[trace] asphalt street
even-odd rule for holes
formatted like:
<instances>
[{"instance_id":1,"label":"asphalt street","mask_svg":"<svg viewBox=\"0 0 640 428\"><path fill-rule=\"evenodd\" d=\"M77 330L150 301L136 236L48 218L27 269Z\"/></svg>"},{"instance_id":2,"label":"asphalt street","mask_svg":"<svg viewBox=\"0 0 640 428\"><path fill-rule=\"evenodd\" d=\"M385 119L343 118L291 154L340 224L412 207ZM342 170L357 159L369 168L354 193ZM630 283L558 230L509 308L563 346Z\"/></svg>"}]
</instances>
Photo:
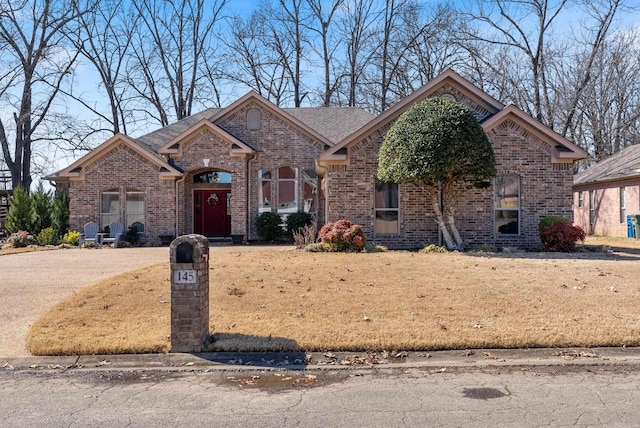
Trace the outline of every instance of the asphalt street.
<instances>
[{"instance_id":1,"label":"asphalt street","mask_svg":"<svg viewBox=\"0 0 640 428\"><path fill-rule=\"evenodd\" d=\"M637 427L640 419L640 374L635 367L567 367L456 369L451 370L411 368L303 371L225 370L163 371L111 370L55 372L0 371L0 426L8 428L37 426L66 427L154 426L183 427L201 426L214 427L514 427Z\"/></svg>"}]
</instances>

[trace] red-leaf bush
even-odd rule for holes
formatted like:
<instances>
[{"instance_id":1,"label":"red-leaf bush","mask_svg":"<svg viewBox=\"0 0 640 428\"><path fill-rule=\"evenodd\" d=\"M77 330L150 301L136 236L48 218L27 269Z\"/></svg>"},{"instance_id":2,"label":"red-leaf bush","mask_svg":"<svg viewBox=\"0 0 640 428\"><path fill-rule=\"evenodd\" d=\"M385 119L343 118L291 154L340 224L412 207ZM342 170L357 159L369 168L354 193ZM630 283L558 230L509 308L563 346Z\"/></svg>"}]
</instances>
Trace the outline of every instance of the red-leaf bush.
<instances>
[{"instance_id":1,"label":"red-leaf bush","mask_svg":"<svg viewBox=\"0 0 640 428\"><path fill-rule=\"evenodd\" d=\"M578 241L584 242L586 235L585 231L578 226L576 226L562 222L556 222L541 230L540 233L542 244L546 251L553 252L569 252L574 251L577 240Z\"/></svg>"},{"instance_id":2,"label":"red-leaf bush","mask_svg":"<svg viewBox=\"0 0 640 428\"><path fill-rule=\"evenodd\" d=\"M355 252L362 251L366 244L366 240L361 226L353 223L348 220L343 219L335 222L325 224L321 229L319 233L319 237L322 243L328 246L332 251L341 252Z\"/></svg>"}]
</instances>

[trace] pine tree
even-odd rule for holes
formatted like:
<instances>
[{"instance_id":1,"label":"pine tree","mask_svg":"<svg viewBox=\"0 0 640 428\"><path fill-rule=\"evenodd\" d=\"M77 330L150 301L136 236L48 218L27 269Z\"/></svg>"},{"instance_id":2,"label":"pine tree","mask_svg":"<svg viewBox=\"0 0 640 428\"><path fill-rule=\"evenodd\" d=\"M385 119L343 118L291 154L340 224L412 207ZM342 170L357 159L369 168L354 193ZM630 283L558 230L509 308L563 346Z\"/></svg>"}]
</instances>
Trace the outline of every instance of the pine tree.
<instances>
[{"instance_id":1,"label":"pine tree","mask_svg":"<svg viewBox=\"0 0 640 428\"><path fill-rule=\"evenodd\" d=\"M35 192L31 194L32 227L31 231L35 236L43 229L51 227L52 223L52 199L50 191L45 192L42 182L40 182Z\"/></svg>"},{"instance_id":2,"label":"pine tree","mask_svg":"<svg viewBox=\"0 0 640 428\"><path fill-rule=\"evenodd\" d=\"M9 210L7 214L7 220L6 225L8 232L15 233L21 230L31 232L32 230L32 200L27 190L20 186L18 186L13 189L13 193L9 200Z\"/></svg>"}]
</instances>

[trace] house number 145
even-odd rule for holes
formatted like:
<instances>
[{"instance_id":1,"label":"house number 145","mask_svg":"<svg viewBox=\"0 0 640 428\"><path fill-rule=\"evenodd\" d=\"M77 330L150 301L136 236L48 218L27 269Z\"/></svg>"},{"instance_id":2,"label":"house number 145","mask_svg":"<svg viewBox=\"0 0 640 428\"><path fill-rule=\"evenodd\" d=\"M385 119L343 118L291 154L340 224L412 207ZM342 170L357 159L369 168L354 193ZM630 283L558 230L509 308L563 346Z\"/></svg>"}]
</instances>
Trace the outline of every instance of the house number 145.
<instances>
[{"instance_id":1,"label":"house number 145","mask_svg":"<svg viewBox=\"0 0 640 428\"><path fill-rule=\"evenodd\" d=\"M197 274L196 276L196 270L173 270L173 281L177 284L181 284L196 283Z\"/></svg>"}]
</instances>

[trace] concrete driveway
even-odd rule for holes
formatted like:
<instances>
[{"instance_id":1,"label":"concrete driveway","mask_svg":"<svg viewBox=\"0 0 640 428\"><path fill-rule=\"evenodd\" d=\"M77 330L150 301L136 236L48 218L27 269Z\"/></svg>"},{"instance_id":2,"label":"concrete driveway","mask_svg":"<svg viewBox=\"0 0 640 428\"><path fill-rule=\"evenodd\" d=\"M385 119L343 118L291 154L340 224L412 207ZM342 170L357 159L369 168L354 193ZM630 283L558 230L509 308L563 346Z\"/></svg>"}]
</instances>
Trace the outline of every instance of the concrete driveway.
<instances>
[{"instance_id":1,"label":"concrete driveway","mask_svg":"<svg viewBox=\"0 0 640 428\"><path fill-rule=\"evenodd\" d=\"M106 247L101 249L70 249L32 252L0 256L0 358L24 357L29 355L25 345L27 334L33 323L38 319L51 307L84 287L114 275L146 266L164 262L169 263L169 247L143 248L128 248L114 249Z\"/></svg>"}]
</instances>

